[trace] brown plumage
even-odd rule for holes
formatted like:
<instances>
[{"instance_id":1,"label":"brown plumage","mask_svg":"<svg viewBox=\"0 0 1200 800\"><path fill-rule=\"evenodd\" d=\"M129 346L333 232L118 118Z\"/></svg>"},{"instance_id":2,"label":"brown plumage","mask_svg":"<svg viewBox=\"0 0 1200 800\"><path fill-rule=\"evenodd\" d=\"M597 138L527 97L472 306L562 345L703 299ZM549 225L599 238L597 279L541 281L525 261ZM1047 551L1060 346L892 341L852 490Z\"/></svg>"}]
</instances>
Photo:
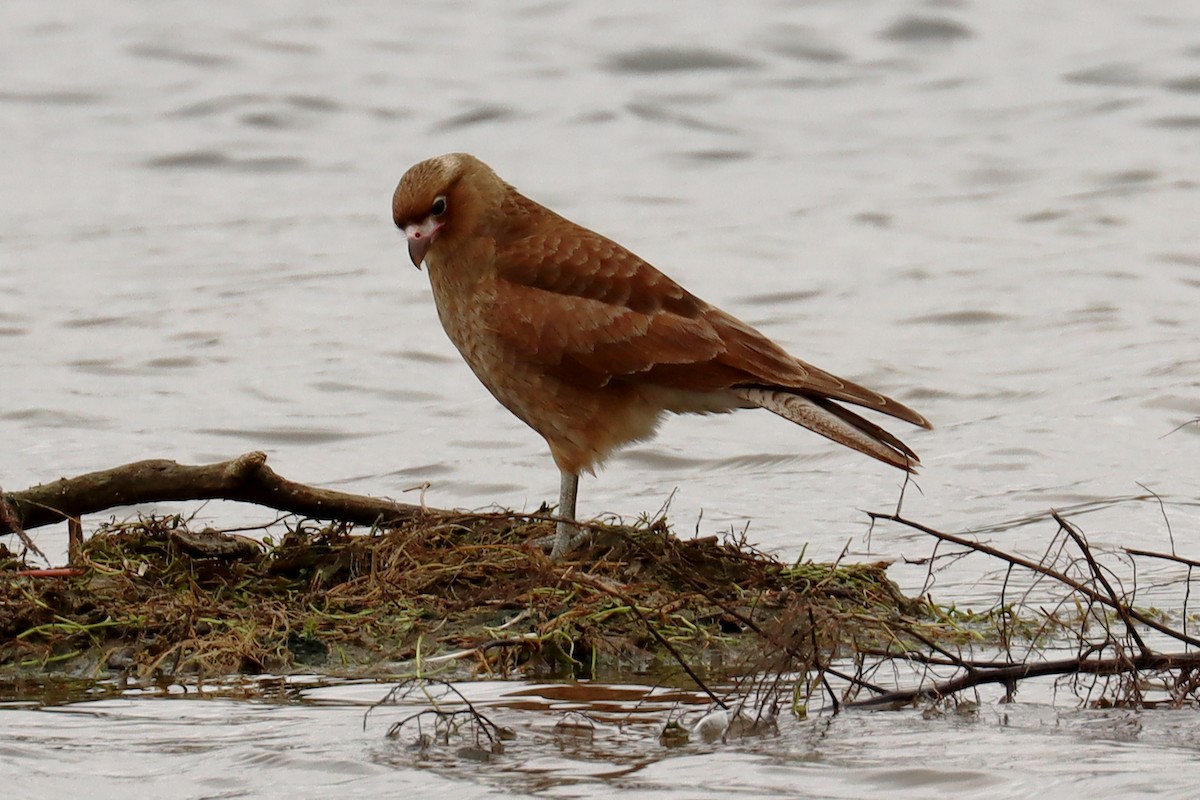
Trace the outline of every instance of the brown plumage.
<instances>
[{"instance_id":1,"label":"brown plumage","mask_svg":"<svg viewBox=\"0 0 1200 800\"><path fill-rule=\"evenodd\" d=\"M413 265L426 264L440 321L470 367L499 402L546 439L562 477L559 515L573 521L578 475L601 464L618 446L651 437L664 413L710 413L758 406L893 466L910 471L919 463L916 454L895 436L837 403L858 405L928 429L926 419L899 402L798 360L752 327L701 300L619 244L574 223L520 194L479 160L467 154L449 154L415 164L401 179L393 199L394 223L406 233ZM554 552L561 557L571 539L571 526L562 522Z\"/></svg>"}]
</instances>

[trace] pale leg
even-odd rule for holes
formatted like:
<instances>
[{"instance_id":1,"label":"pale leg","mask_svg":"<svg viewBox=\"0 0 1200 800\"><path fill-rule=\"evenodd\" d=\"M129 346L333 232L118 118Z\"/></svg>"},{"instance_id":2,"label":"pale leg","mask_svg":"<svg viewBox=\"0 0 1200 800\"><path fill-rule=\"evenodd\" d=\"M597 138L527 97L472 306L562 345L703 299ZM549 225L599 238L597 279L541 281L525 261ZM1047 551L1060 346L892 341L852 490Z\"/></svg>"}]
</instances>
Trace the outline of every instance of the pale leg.
<instances>
[{"instance_id":1,"label":"pale leg","mask_svg":"<svg viewBox=\"0 0 1200 800\"><path fill-rule=\"evenodd\" d=\"M561 518L557 524L556 538L551 553L551 560L557 560L563 557L570 549L577 530L576 526L571 524L576 518L576 504L579 476L565 471L561 471L560 495L557 515Z\"/></svg>"}]
</instances>

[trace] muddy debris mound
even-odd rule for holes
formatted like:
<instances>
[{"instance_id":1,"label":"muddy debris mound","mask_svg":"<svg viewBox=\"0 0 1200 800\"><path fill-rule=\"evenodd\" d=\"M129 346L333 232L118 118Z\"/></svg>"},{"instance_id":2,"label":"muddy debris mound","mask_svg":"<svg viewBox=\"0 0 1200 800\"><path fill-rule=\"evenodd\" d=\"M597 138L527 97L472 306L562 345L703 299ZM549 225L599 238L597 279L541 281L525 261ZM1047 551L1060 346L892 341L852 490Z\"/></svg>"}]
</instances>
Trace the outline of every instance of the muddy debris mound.
<instances>
[{"instance_id":1,"label":"muddy debris mound","mask_svg":"<svg viewBox=\"0 0 1200 800\"><path fill-rule=\"evenodd\" d=\"M262 540L211 529L193 530L181 516L153 517L103 525L83 543L74 560L74 574L38 576L9 552L0 553L0 676L55 673L94 678L126 675L146 679L195 680L238 673L386 675L443 670L483 674L672 679L689 670L716 680L765 670L804 670L853 653L884 647L922 615L924 606L901 595L880 564L785 564L734 537L678 540L662 521L634 526L596 525L592 542L562 562L552 562L535 541L553 534L553 522L517 514L431 513L386 530L292 520L269 528Z\"/></svg>"}]
</instances>

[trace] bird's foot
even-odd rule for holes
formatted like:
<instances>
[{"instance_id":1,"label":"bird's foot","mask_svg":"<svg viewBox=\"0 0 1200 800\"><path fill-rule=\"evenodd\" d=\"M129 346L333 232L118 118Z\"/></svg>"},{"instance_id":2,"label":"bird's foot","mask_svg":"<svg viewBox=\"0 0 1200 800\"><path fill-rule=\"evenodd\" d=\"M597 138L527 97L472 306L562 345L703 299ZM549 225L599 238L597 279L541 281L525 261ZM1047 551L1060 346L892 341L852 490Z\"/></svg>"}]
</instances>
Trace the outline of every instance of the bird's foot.
<instances>
[{"instance_id":1,"label":"bird's foot","mask_svg":"<svg viewBox=\"0 0 1200 800\"><path fill-rule=\"evenodd\" d=\"M592 539L595 533L592 529L583 528L566 521L558 521L556 529L556 534L552 537L548 536L534 541L534 545L550 550L550 558L554 561L559 561L579 547Z\"/></svg>"}]
</instances>

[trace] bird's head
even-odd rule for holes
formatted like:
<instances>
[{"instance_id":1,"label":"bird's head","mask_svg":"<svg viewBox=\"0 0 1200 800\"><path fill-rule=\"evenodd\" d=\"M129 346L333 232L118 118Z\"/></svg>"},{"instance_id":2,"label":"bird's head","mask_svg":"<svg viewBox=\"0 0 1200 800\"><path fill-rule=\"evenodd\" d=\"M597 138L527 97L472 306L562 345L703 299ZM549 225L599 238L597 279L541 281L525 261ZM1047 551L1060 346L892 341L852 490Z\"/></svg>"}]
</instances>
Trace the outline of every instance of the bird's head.
<instances>
[{"instance_id":1,"label":"bird's head","mask_svg":"<svg viewBox=\"0 0 1200 800\"><path fill-rule=\"evenodd\" d=\"M400 180L393 198L393 215L396 226L405 233L410 257L415 267L420 268L427 255L448 252L477 230L483 217L503 192L504 184L487 165L468 153L453 153L425 160L411 167Z\"/></svg>"}]
</instances>

